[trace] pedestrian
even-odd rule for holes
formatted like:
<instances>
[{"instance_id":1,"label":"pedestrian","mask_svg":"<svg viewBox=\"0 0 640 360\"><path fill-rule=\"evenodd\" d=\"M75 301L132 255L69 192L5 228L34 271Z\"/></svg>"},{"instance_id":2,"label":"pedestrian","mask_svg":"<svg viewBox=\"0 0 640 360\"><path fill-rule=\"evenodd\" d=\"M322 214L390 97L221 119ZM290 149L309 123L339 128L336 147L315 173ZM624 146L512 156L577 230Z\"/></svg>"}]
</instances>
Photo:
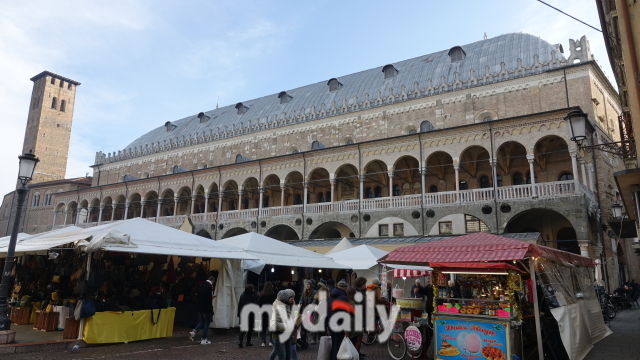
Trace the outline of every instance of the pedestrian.
<instances>
[{"instance_id":1,"label":"pedestrian","mask_svg":"<svg viewBox=\"0 0 640 360\"><path fill-rule=\"evenodd\" d=\"M276 294L273 289L273 284L269 281L264 284L263 290L260 292L259 301L259 305L262 306L267 304L272 305L276 299ZM272 346L272 341L271 332L268 331L269 327L269 314L263 312L262 316L261 329L261 338L262 342L261 346L263 347L267 346L266 338L269 333L269 339L268 346Z\"/></svg>"},{"instance_id":2,"label":"pedestrian","mask_svg":"<svg viewBox=\"0 0 640 360\"><path fill-rule=\"evenodd\" d=\"M238 316L242 320L241 314L243 309L246 305L253 304L258 305L259 303L258 295L254 292L254 288L253 284L248 284L245 287L245 291L241 295L239 300L238 309ZM248 330L245 332L241 330L239 333L239 341L238 345L241 349L243 346L243 339L246 333L247 342L246 340L246 346L253 346L251 340L253 331L255 324L255 315L252 311L247 318L248 322Z\"/></svg>"},{"instance_id":3,"label":"pedestrian","mask_svg":"<svg viewBox=\"0 0 640 360\"><path fill-rule=\"evenodd\" d=\"M353 305L349 304L346 291L348 287L347 281L341 280L330 294L330 317L339 312L346 311L350 313L349 309L353 309ZM329 326L329 331L332 341L331 360L337 360L337 355L342 342L345 336L345 331L335 331ZM331 323L330 319L328 323Z\"/></svg>"},{"instance_id":4,"label":"pedestrian","mask_svg":"<svg viewBox=\"0 0 640 360\"><path fill-rule=\"evenodd\" d=\"M189 333L189 339L193 342L198 331L201 329L203 330L201 341L201 345L212 344L207 338L207 336L213 314L213 306L212 301L215 297L213 294L213 284L216 280L214 276L210 276L207 281L203 282L198 288L197 293L197 308L199 321L195 328Z\"/></svg>"},{"instance_id":5,"label":"pedestrian","mask_svg":"<svg viewBox=\"0 0 640 360\"><path fill-rule=\"evenodd\" d=\"M314 285L312 280L306 280L305 282L304 289L301 296L299 306L300 312L303 313L308 305L312 305L314 303L314 299L316 292L313 287ZM300 340L302 349L306 349L309 345L307 339L308 341L308 333L304 327L301 331L301 336Z\"/></svg>"},{"instance_id":6,"label":"pedestrian","mask_svg":"<svg viewBox=\"0 0 640 360\"><path fill-rule=\"evenodd\" d=\"M351 330L348 335L350 340L358 352L361 357L362 355L359 351L360 346L360 341L362 337L363 333L363 324L361 324L358 327L355 320L355 309L351 317ZM348 302L354 307L359 304L356 300L356 295L358 292L357 288L353 286L349 286L346 291Z\"/></svg>"},{"instance_id":7,"label":"pedestrian","mask_svg":"<svg viewBox=\"0 0 640 360\"><path fill-rule=\"evenodd\" d=\"M291 360L291 337L281 338L281 337L286 330L293 330L293 324L288 322L291 317L292 306L295 302L295 292L290 289L280 290L277 295L273 305L269 328L272 333L272 338L274 345L274 347L269 357L269 360L274 360L277 356L279 360ZM286 319L280 314L285 313Z\"/></svg>"},{"instance_id":8,"label":"pedestrian","mask_svg":"<svg viewBox=\"0 0 640 360\"><path fill-rule=\"evenodd\" d=\"M358 293L360 293L362 297L361 304L365 304L366 294L367 279L364 277L357 277L354 282L354 286ZM361 357L366 356L360 352L361 349L362 341L364 334L365 333L361 332L358 337L354 345L358 351ZM366 319L366 310L367 312L366 306L362 306L362 320Z\"/></svg>"},{"instance_id":9,"label":"pedestrian","mask_svg":"<svg viewBox=\"0 0 640 360\"><path fill-rule=\"evenodd\" d=\"M418 289L418 293L423 294L423 288L421 285L420 279L416 279L415 282L416 283L412 286L411 291L412 296L413 298L413 294L417 293L415 291L416 287Z\"/></svg>"},{"instance_id":10,"label":"pedestrian","mask_svg":"<svg viewBox=\"0 0 640 360\"><path fill-rule=\"evenodd\" d=\"M330 293L335 287L335 283L334 279L330 278L327 281L327 287Z\"/></svg>"}]
</instances>

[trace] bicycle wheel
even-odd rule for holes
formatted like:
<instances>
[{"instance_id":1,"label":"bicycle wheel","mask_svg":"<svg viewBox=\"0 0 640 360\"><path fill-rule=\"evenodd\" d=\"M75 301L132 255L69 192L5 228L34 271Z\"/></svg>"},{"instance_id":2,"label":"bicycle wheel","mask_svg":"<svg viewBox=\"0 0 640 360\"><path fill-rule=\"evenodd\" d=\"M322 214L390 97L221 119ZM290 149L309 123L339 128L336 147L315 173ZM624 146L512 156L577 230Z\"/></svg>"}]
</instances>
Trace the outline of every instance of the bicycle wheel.
<instances>
[{"instance_id":1,"label":"bicycle wheel","mask_svg":"<svg viewBox=\"0 0 640 360\"><path fill-rule=\"evenodd\" d=\"M363 335L362 339L362 343L366 345L370 345L374 343L377 339L377 332L373 331L375 332L367 332Z\"/></svg>"},{"instance_id":2,"label":"bicycle wheel","mask_svg":"<svg viewBox=\"0 0 640 360\"><path fill-rule=\"evenodd\" d=\"M607 305L605 309L605 311L609 319L614 319L616 316L616 309L615 307L611 305Z\"/></svg>"},{"instance_id":3,"label":"bicycle wheel","mask_svg":"<svg viewBox=\"0 0 640 360\"><path fill-rule=\"evenodd\" d=\"M387 341L387 347L390 355L393 359L398 360L403 359L407 352L407 348L406 343L403 336L398 333L393 332Z\"/></svg>"}]
</instances>

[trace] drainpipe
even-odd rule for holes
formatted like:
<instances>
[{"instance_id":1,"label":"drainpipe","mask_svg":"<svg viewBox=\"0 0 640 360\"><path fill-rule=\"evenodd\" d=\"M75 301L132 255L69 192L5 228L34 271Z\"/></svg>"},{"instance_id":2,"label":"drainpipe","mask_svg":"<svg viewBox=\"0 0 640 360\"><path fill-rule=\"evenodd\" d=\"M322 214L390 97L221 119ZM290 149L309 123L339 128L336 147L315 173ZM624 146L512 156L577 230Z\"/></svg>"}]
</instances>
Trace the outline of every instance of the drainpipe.
<instances>
[{"instance_id":1,"label":"drainpipe","mask_svg":"<svg viewBox=\"0 0 640 360\"><path fill-rule=\"evenodd\" d=\"M495 232L497 235L499 232L499 223L498 210L499 210L497 202L497 175L496 177L497 171L494 166L490 164L492 171L493 195L494 200L496 229ZM490 142L491 150L491 156L496 163L497 159L495 152L494 145L494 135L492 129L492 123L489 121ZM530 176L534 176L533 174Z\"/></svg>"},{"instance_id":2,"label":"drainpipe","mask_svg":"<svg viewBox=\"0 0 640 360\"><path fill-rule=\"evenodd\" d=\"M597 221L598 233L602 247L601 258L601 270L604 274L607 291L611 291L609 281L608 268L605 264L606 256L606 252L604 236L603 227L602 229L601 213L600 196L597 164L596 161L597 157L594 150L592 154L594 165L594 169L596 181L595 186L595 194L597 201L597 212L596 217ZM595 141L598 141L597 134L597 129L592 136L592 145L594 140L594 134L595 136Z\"/></svg>"},{"instance_id":3,"label":"drainpipe","mask_svg":"<svg viewBox=\"0 0 640 360\"><path fill-rule=\"evenodd\" d=\"M360 181L360 177L364 175L361 174L362 170L362 156L361 152L360 143L357 144L358 147L359 159L358 179L359 193L363 190L360 188L364 185L362 181ZM362 198L359 194L358 198L359 204L358 208L359 230L358 239L362 238L362 214L361 207L362 205L361 200Z\"/></svg>"},{"instance_id":4,"label":"drainpipe","mask_svg":"<svg viewBox=\"0 0 640 360\"><path fill-rule=\"evenodd\" d=\"M425 220L424 218L425 214L424 209L424 205L425 193L426 189L421 186L421 217L420 215L422 226L422 236L426 236L425 225ZM423 167L424 163L423 154L423 144L421 138L421 133L418 133L419 142L420 158L420 163L419 168L421 179L421 180L424 179L422 172L426 170ZM426 185L426 183L422 185Z\"/></svg>"},{"instance_id":5,"label":"drainpipe","mask_svg":"<svg viewBox=\"0 0 640 360\"><path fill-rule=\"evenodd\" d=\"M259 233L261 212L263 204L262 205L263 200L263 196L264 188L261 163L261 160L258 160L259 168L259 175L258 198L259 203L258 206L258 210L256 220L256 232Z\"/></svg>"}]
</instances>

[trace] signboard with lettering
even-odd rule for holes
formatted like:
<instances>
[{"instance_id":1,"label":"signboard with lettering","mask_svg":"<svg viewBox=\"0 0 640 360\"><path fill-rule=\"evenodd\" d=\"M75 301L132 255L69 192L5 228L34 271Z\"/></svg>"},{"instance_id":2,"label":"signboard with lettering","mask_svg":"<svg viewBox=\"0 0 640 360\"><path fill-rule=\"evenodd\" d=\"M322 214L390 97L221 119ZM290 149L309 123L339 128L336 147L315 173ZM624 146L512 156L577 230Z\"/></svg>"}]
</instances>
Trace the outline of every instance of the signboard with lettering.
<instances>
[{"instance_id":1,"label":"signboard with lettering","mask_svg":"<svg viewBox=\"0 0 640 360\"><path fill-rule=\"evenodd\" d=\"M509 340L510 328L509 322L470 319L436 316L435 321L435 359L444 360L465 360L476 359L483 360L487 359L496 360L507 360L511 358Z\"/></svg>"},{"instance_id":2,"label":"signboard with lettering","mask_svg":"<svg viewBox=\"0 0 640 360\"><path fill-rule=\"evenodd\" d=\"M416 326L410 326L406 328L404 335L407 346L409 350L414 352L419 350L422 344L422 335L420 331Z\"/></svg>"}]
</instances>

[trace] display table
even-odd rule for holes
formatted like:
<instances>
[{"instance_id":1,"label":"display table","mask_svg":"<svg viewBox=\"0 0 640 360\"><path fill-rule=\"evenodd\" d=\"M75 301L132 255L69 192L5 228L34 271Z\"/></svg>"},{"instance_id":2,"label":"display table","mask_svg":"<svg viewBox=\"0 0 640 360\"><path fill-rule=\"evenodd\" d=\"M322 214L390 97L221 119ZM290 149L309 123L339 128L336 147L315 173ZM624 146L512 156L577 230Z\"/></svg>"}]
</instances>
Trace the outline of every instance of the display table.
<instances>
[{"instance_id":1,"label":"display table","mask_svg":"<svg viewBox=\"0 0 640 360\"><path fill-rule=\"evenodd\" d=\"M55 312L58 312L58 317L57 328L63 330L64 331L66 318L68 318L70 309L69 307L59 306L55 306L53 307Z\"/></svg>"},{"instance_id":2,"label":"display table","mask_svg":"<svg viewBox=\"0 0 640 360\"><path fill-rule=\"evenodd\" d=\"M9 316L11 320L14 325L25 325L29 323L31 313L30 312L30 308L28 307L12 307L10 312L10 316Z\"/></svg>"},{"instance_id":3,"label":"display table","mask_svg":"<svg viewBox=\"0 0 640 360\"><path fill-rule=\"evenodd\" d=\"M99 312L90 317L84 319L84 326L82 334L83 340L88 344L113 343L119 343L158 338L168 337L172 336L175 313L176 309L172 307L173 308L148 310L119 312Z\"/></svg>"}]
</instances>

